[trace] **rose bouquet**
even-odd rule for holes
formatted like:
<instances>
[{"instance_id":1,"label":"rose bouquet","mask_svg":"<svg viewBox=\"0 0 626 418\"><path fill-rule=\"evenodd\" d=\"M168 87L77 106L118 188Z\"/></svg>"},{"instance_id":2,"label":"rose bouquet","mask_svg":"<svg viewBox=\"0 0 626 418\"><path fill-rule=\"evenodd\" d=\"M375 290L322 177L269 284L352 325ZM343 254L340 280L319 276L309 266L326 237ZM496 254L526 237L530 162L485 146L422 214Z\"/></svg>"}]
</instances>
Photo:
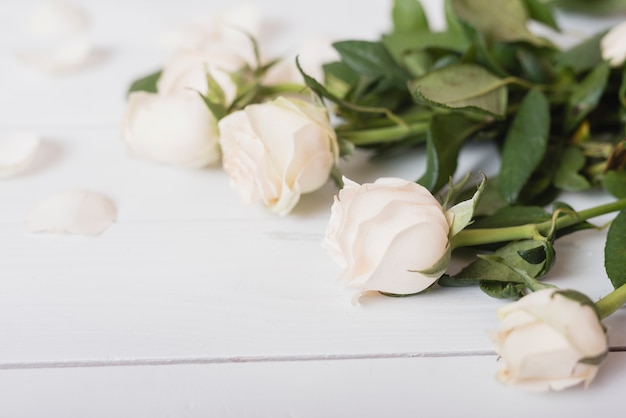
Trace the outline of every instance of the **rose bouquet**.
<instances>
[{"instance_id":1,"label":"rose bouquet","mask_svg":"<svg viewBox=\"0 0 626 418\"><path fill-rule=\"evenodd\" d=\"M503 327L492 336L502 364L498 380L534 389L560 389L592 380L608 349L606 331L600 321L626 303L626 158L624 132L626 110L625 33L621 24L565 49L528 29L530 20L558 32L555 4L534 0L506 0L497 4L484 0L445 0L445 29L434 31L419 0L394 0L392 14L393 28L376 41L347 40L333 43L335 54L323 54L325 63L297 58L293 60L265 59L252 35L227 25L186 43L160 71L137 81L131 85L122 136L131 155L193 168L220 163L244 202L259 202L280 215L288 215L303 194L315 191L331 178L340 187L322 245L342 267L341 278L360 295L367 291L399 296L423 293L437 285L444 287L476 285L490 296L520 300L499 310ZM555 263L554 241L564 235L595 227L588 219L620 210L608 229L604 264L615 291L596 303L575 290L559 290L541 281ZM425 151L428 160L417 181L387 178L360 185L340 175L339 158L348 158L355 148L363 148L376 157ZM498 146L501 169L496 175L474 182L471 174L454 184L459 155L465 144L489 140ZM561 191L578 192L599 187L616 198L614 202L578 211L557 200ZM455 250L468 246L478 255L459 272L447 271ZM584 5L598 11L621 6L607 1ZM556 4L580 9L580 1L560 1Z\"/></svg>"}]
</instances>

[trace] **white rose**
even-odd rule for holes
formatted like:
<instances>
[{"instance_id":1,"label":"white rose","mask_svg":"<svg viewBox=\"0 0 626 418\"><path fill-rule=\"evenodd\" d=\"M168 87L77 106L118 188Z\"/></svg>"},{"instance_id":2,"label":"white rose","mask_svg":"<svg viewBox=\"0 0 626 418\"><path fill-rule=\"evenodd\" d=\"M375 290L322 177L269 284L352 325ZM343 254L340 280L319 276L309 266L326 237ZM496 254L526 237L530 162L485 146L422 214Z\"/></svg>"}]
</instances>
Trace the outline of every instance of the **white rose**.
<instances>
[{"instance_id":1,"label":"white rose","mask_svg":"<svg viewBox=\"0 0 626 418\"><path fill-rule=\"evenodd\" d=\"M587 386L595 376L600 362L608 351L607 339L604 328L590 301L583 303L572 298L572 294L583 298L587 297L576 292L553 289L546 289L537 291L499 309L498 314L501 321L500 329L493 336L497 352L500 356L501 367L496 377L502 383L536 391L559 390L584 382Z\"/></svg>"},{"instance_id":2,"label":"white rose","mask_svg":"<svg viewBox=\"0 0 626 418\"><path fill-rule=\"evenodd\" d=\"M246 60L232 49L217 45L211 48L202 50L182 50L172 56L167 62L157 83L157 89L160 94L165 95L177 94L183 92L192 92L196 91L206 95L208 91L207 71L223 91L226 105L230 105L237 95L237 86L230 75L248 65Z\"/></svg>"},{"instance_id":3,"label":"white rose","mask_svg":"<svg viewBox=\"0 0 626 418\"><path fill-rule=\"evenodd\" d=\"M130 154L134 156L164 163L192 167L202 167L217 162L220 155L219 151L217 122L204 103L198 95L185 93L169 96L165 96L144 92L134 92L130 94L122 125L122 137Z\"/></svg>"},{"instance_id":4,"label":"white rose","mask_svg":"<svg viewBox=\"0 0 626 418\"><path fill-rule=\"evenodd\" d=\"M301 195L318 189L328 180L331 169L338 157L338 149L335 133L324 107L297 99L280 98L267 103L250 105L221 119L219 123L220 141L223 157L223 168L230 177L232 186L246 203L261 202L273 211L282 215L289 213L297 203Z\"/></svg>"},{"instance_id":5,"label":"white rose","mask_svg":"<svg viewBox=\"0 0 626 418\"><path fill-rule=\"evenodd\" d=\"M324 81L323 65L335 61L339 60L339 54L332 46L332 41L327 38L321 37L316 37L308 40L302 44L298 51L298 58L300 65L305 73L320 82ZM303 78L296 65L295 56L280 61L269 69L263 80L263 84L268 85L287 83L303 84Z\"/></svg>"},{"instance_id":6,"label":"white rose","mask_svg":"<svg viewBox=\"0 0 626 418\"><path fill-rule=\"evenodd\" d=\"M326 250L344 269L340 278L361 291L377 291L394 294L412 294L425 290L435 282L445 271L449 254L449 221L442 207L429 191L416 183L396 178L382 178L373 183L360 185L344 178L344 187L335 199L323 244Z\"/></svg>"},{"instance_id":7,"label":"white rose","mask_svg":"<svg viewBox=\"0 0 626 418\"><path fill-rule=\"evenodd\" d=\"M626 22L622 22L614 27L601 39L600 46L602 58L608 61L612 67L620 67L626 59Z\"/></svg>"},{"instance_id":8,"label":"white rose","mask_svg":"<svg viewBox=\"0 0 626 418\"><path fill-rule=\"evenodd\" d=\"M163 46L172 51L193 48L201 49L219 42L238 43L242 46L249 47L250 42L248 34L258 39L261 34L263 23L257 7L251 4L239 4L221 11L209 17L201 16L193 21L183 23L167 30L161 38Z\"/></svg>"}]
</instances>

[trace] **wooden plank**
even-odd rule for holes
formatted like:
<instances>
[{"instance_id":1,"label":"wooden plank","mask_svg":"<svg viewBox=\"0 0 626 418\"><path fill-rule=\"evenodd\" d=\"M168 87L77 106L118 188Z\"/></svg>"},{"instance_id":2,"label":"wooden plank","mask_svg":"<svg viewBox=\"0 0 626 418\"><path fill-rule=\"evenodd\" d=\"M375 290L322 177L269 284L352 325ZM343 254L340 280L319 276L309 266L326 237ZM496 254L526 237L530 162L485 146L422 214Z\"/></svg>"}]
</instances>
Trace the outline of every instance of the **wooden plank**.
<instances>
[{"instance_id":1,"label":"wooden plank","mask_svg":"<svg viewBox=\"0 0 626 418\"><path fill-rule=\"evenodd\" d=\"M617 404L620 389L626 385L626 353L611 353L597 378L586 391L579 387L557 394L535 394L504 387L493 379L497 366L496 356L359 360L154 366L12 370L0 371L0 415L13 418L44 416L62 416L66 418L153 417L313 417L413 417L417 416L440 417L464 416L491 417L567 416L573 418L586 418Z\"/></svg>"},{"instance_id":2,"label":"wooden plank","mask_svg":"<svg viewBox=\"0 0 626 418\"><path fill-rule=\"evenodd\" d=\"M505 302L486 297L475 288L435 290L425 295L402 299L380 297L366 300L357 308L350 303L351 292L336 286L333 280L339 271L319 247L322 229L316 219L268 217L264 219L154 222L119 222L98 238L46 236L26 234L19 223L0 225L0 270L3 276L0 297L0 362L4 364L74 360L81 361L134 358L224 358L247 356L315 355L398 353L465 352L490 350L486 332L496 326L495 310ZM610 290L609 282L602 279L599 238L588 231L584 241L569 236L559 247L559 263L549 277L559 286L578 288L597 298ZM626 346L626 323L622 311L608 320L613 346Z\"/></svg>"}]
</instances>

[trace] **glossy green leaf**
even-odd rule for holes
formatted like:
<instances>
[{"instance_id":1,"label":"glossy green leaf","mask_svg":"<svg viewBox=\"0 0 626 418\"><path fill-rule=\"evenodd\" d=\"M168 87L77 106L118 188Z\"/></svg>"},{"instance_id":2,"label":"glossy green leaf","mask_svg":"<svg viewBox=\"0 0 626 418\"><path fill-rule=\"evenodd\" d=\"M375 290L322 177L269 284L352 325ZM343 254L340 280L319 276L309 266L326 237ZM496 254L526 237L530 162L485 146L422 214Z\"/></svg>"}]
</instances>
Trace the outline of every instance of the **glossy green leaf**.
<instances>
[{"instance_id":1,"label":"glossy green leaf","mask_svg":"<svg viewBox=\"0 0 626 418\"><path fill-rule=\"evenodd\" d=\"M419 179L418 183L434 192L438 190L448 182L449 178L453 176L456 170L459 152L464 142L470 134L477 129L477 123L469 120L460 114L448 114L446 115L436 115L432 117L427 135L427 166L425 174Z\"/></svg>"},{"instance_id":2,"label":"glossy green leaf","mask_svg":"<svg viewBox=\"0 0 626 418\"><path fill-rule=\"evenodd\" d=\"M613 221L610 226L608 232L604 250L606 272L615 289L626 284L626 210L622 210Z\"/></svg>"},{"instance_id":3,"label":"glossy green leaf","mask_svg":"<svg viewBox=\"0 0 626 418\"><path fill-rule=\"evenodd\" d=\"M496 228L523 225L533 223L539 223L551 219L551 214L540 207L536 206L508 206L500 209L491 215L476 221L471 227L474 228Z\"/></svg>"},{"instance_id":4,"label":"glossy green leaf","mask_svg":"<svg viewBox=\"0 0 626 418\"><path fill-rule=\"evenodd\" d=\"M539 0L524 0L524 3L531 19L544 24L558 31L559 29L558 25L555 18L553 11L553 7L549 4L543 1Z\"/></svg>"},{"instance_id":5,"label":"glossy green leaf","mask_svg":"<svg viewBox=\"0 0 626 418\"><path fill-rule=\"evenodd\" d=\"M545 263L533 264L529 263L520 256L519 252L532 250L545 244L534 240L524 240L510 243L496 250L494 255L502 260L499 264L485 259L479 258L452 277L456 280L466 280L475 281L480 280L521 283L523 283L523 279L514 271L509 266L520 269L527 272L532 277L537 277L541 274L545 274Z\"/></svg>"},{"instance_id":6,"label":"glossy green leaf","mask_svg":"<svg viewBox=\"0 0 626 418\"><path fill-rule=\"evenodd\" d=\"M323 65L324 77L324 84L329 92L338 97L343 98L359 80L359 75L342 62L338 61L339 62L334 62Z\"/></svg>"},{"instance_id":7,"label":"glossy green leaf","mask_svg":"<svg viewBox=\"0 0 626 418\"><path fill-rule=\"evenodd\" d=\"M499 190L506 201L512 204L517 201L520 193L535 170L542 161L547 148L550 126L550 108L547 98L537 90L531 90L522 101L516 115L506 136L502 153L502 166L498 182Z\"/></svg>"},{"instance_id":8,"label":"glossy green leaf","mask_svg":"<svg viewBox=\"0 0 626 418\"><path fill-rule=\"evenodd\" d=\"M604 175L602 179L602 184L606 191L618 198L626 198L626 171L617 171L611 170Z\"/></svg>"},{"instance_id":9,"label":"glossy green leaf","mask_svg":"<svg viewBox=\"0 0 626 418\"><path fill-rule=\"evenodd\" d=\"M451 238L467 227L473 220L476 208L483 194L486 187L486 177L484 177L471 199L465 200L458 203L447 211L448 216L452 215L452 222L450 226L449 237Z\"/></svg>"},{"instance_id":10,"label":"glossy green leaf","mask_svg":"<svg viewBox=\"0 0 626 418\"><path fill-rule=\"evenodd\" d=\"M600 42L606 33L606 31L604 31L586 39L579 44L556 55L555 61L562 66L568 67L578 74L590 70L603 61L600 48Z\"/></svg>"},{"instance_id":11,"label":"glossy green leaf","mask_svg":"<svg viewBox=\"0 0 626 418\"><path fill-rule=\"evenodd\" d=\"M128 93L129 94L136 91L143 91L153 93L157 93L157 83L163 71L158 71L142 78L138 79L133 82L129 88Z\"/></svg>"},{"instance_id":12,"label":"glossy green leaf","mask_svg":"<svg viewBox=\"0 0 626 418\"><path fill-rule=\"evenodd\" d=\"M586 159L581 149L573 147L568 147L561 158L559 166L555 174L554 181L554 185L559 188L568 191L578 191L585 190L591 187L589 182L580 172L585 166Z\"/></svg>"},{"instance_id":13,"label":"glossy green leaf","mask_svg":"<svg viewBox=\"0 0 626 418\"><path fill-rule=\"evenodd\" d=\"M607 86L610 69L608 62L603 62L594 68L576 87L572 93L568 101L565 118L564 127L565 131L571 131L577 127L580 122L582 122L589 113L596 108Z\"/></svg>"},{"instance_id":14,"label":"glossy green leaf","mask_svg":"<svg viewBox=\"0 0 626 418\"><path fill-rule=\"evenodd\" d=\"M392 14L393 28L394 32L400 32L425 31L429 29L427 16L419 0L394 0L392 10Z\"/></svg>"},{"instance_id":15,"label":"glossy green leaf","mask_svg":"<svg viewBox=\"0 0 626 418\"><path fill-rule=\"evenodd\" d=\"M456 14L462 19L477 29L485 35L488 40L510 42L525 41L540 46L545 46L550 44L546 40L535 35L530 32L527 27L527 22L529 17L525 6L522 0L498 0L497 5L491 0L452 0L452 5Z\"/></svg>"},{"instance_id":16,"label":"glossy green leaf","mask_svg":"<svg viewBox=\"0 0 626 418\"><path fill-rule=\"evenodd\" d=\"M507 88L502 79L496 76L479 66L471 64L459 64L450 66L431 72L425 76L411 82L409 87L415 99L433 106L461 110L470 110L500 116L505 115L507 103Z\"/></svg>"},{"instance_id":17,"label":"glossy green leaf","mask_svg":"<svg viewBox=\"0 0 626 418\"><path fill-rule=\"evenodd\" d=\"M480 284L480 288L483 292L492 297L500 299L511 299L515 300L520 298L524 296L526 287L524 284L507 282L481 281Z\"/></svg>"},{"instance_id":18,"label":"glossy green leaf","mask_svg":"<svg viewBox=\"0 0 626 418\"><path fill-rule=\"evenodd\" d=\"M407 53L414 51L423 51L429 49L442 49L461 53L467 48L468 44L467 40L463 37L456 33L448 32L431 32L417 31L415 32L396 32L382 36L382 42L396 60L400 62Z\"/></svg>"},{"instance_id":19,"label":"glossy green leaf","mask_svg":"<svg viewBox=\"0 0 626 418\"><path fill-rule=\"evenodd\" d=\"M626 108L626 67L622 69L620 88L619 86L618 96L623 109Z\"/></svg>"},{"instance_id":20,"label":"glossy green leaf","mask_svg":"<svg viewBox=\"0 0 626 418\"><path fill-rule=\"evenodd\" d=\"M384 45L380 42L360 41L343 41L332 44L340 55L343 62L354 71L360 74L367 76L392 80L397 84L404 86L408 79L406 74L398 65Z\"/></svg>"},{"instance_id":21,"label":"glossy green leaf","mask_svg":"<svg viewBox=\"0 0 626 418\"><path fill-rule=\"evenodd\" d=\"M597 14L597 15L606 14L622 13L626 11L626 3L622 0L554 0L554 3L559 7L580 13Z\"/></svg>"}]
</instances>

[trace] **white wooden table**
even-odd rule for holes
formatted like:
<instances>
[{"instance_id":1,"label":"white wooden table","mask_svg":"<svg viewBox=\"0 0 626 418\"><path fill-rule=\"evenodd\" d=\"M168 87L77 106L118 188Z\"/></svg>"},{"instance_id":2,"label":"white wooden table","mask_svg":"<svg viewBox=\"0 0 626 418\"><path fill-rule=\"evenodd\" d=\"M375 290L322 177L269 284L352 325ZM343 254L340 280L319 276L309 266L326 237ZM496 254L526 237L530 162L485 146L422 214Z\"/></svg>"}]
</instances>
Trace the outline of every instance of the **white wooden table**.
<instances>
[{"instance_id":1,"label":"white wooden table","mask_svg":"<svg viewBox=\"0 0 626 418\"><path fill-rule=\"evenodd\" d=\"M359 306L350 305L351 294L334 283L339 270L319 247L335 189L330 185L304 198L292 215L280 218L259 207L245 207L228 185L227 177L220 169L186 170L128 158L119 135L126 88L132 79L158 68L166 57L157 40L164 29L203 13L208 15L226 5L218 0L134 1L81 2L92 16L97 55L89 69L64 77L49 77L21 65L12 55L21 21L34 3L21 0L1 0L0 5L0 135L23 129L39 132L45 140L34 164L20 176L0 183L0 417L347 417L554 416L583 417L620 408L626 381L626 310L622 309L608 320L612 351L592 387L545 395L531 394L500 386L493 378L498 363L486 333L497 326L495 310L505 302L485 297L477 288L437 289L425 296L408 298L368 298ZM262 0L255 3L273 27L268 35L274 51L292 51L302 39L320 33L342 38L374 38L388 27L390 2ZM28 234L23 224L28 211L53 192L78 187L99 191L113 199L120 213L117 222L99 237ZM601 260L604 232L586 231L557 242L558 262L548 279L559 286L576 288L597 299L610 291ZM417 178L425 159L419 155L373 164L360 154L343 165L345 173L361 183L385 174ZM494 170L492 159L482 154L490 149L473 148L464 153L460 170ZM610 198L594 191L583 196L563 196L565 200L580 209Z\"/></svg>"}]
</instances>

